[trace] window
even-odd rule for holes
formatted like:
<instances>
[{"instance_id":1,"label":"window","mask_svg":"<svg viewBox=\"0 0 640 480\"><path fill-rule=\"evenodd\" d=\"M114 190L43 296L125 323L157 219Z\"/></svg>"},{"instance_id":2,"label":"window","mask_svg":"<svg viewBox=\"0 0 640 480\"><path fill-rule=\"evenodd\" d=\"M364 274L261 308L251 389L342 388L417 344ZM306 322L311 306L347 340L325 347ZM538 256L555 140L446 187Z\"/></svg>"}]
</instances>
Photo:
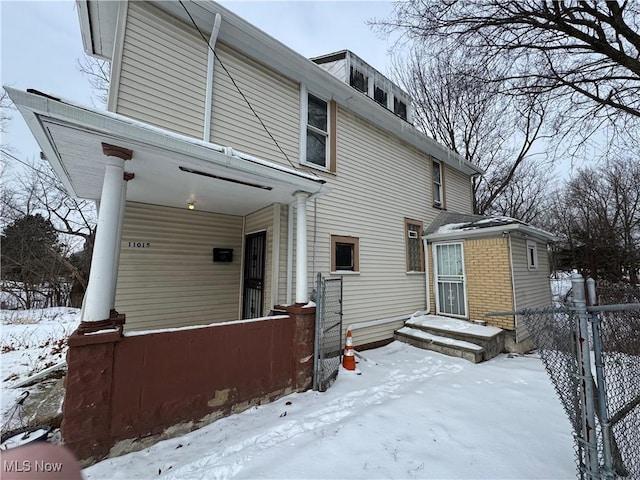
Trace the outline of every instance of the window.
<instances>
[{"instance_id":1,"label":"window","mask_svg":"<svg viewBox=\"0 0 640 480\"><path fill-rule=\"evenodd\" d=\"M361 72L356 69L351 65L350 72L350 85L360 91L366 94L368 91L368 78Z\"/></svg>"},{"instance_id":2,"label":"window","mask_svg":"<svg viewBox=\"0 0 640 480\"><path fill-rule=\"evenodd\" d=\"M434 160L432 163L433 193L433 206L440 208L444 208L444 187L443 189L444 181L443 177L442 164L439 162Z\"/></svg>"},{"instance_id":3,"label":"window","mask_svg":"<svg viewBox=\"0 0 640 480\"><path fill-rule=\"evenodd\" d=\"M527 261L528 269L530 270L538 268L538 263L537 246L536 242L527 240L526 243L527 257Z\"/></svg>"},{"instance_id":4,"label":"window","mask_svg":"<svg viewBox=\"0 0 640 480\"><path fill-rule=\"evenodd\" d=\"M333 101L328 102L314 95L308 94L304 85L301 89L301 128L300 163L327 169L332 172L336 171L335 159L336 155L336 107Z\"/></svg>"},{"instance_id":5,"label":"window","mask_svg":"<svg viewBox=\"0 0 640 480\"><path fill-rule=\"evenodd\" d=\"M328 124L328 110L326 102L312 95L308 95L307 137L306 161L320 166L326 166L327 152Z\"/></svg>"},{"instance_id":6,"label":"window","mask_svg":"<svg viewBox=\"0 0 640 480\"><path fill-rule=\"evenodd\" d=\"M374 100L386 108L387 106L387 92L382 89L376 85L374 89Z\"/></svg>"},{"instance_id":7,"label":"window","mask_svg":"<svg viewBox=\"0 0 640 480\"><path fill-rule=\"evenodd\" d=\"M358 272L359 270L359 239L356 237L348 237L331 235L331 272L347 271Z\"/></svg>"},{"instance_id":8,"label":"window","mask_svg":"<svg viewBox=\"0 0 640 480\"><path fill-rule=\"evenodd\" d=\"M423 229L423 223L419 221L409 219L405 219L406 247L406 266L407 272L424 272L424 256L423 245L421 237Z\"/></svg>"},{"instance_id":9,"label":"window","mask_svg":"<svg viewBox=\"0 0 640 480\"><path fill-rule=\"evenodd\" d=\"M400 117L404 120L407 120L407 108L406 103L394 97L394 113Z\"/></svg>"}]
</instances>

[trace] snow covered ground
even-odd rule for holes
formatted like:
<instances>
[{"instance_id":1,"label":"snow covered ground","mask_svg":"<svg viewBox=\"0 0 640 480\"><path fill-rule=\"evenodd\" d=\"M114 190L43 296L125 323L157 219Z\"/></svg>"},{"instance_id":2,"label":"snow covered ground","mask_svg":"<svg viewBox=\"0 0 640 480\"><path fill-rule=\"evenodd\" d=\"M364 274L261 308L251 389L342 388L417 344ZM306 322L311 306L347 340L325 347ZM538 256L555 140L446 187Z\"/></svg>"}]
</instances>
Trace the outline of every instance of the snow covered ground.
<instances>
[{"instance_id":1,"label":"snow covered ground","mask_svg":"<svg viewBox=\"0 0 640 480\"><path fill-rule=\"evenodd\" d=\"M347 478L352 479L465 478L554 479L575 478L573 443L570 427L539 360L535 355L523 356L502 355L488 362L475 364L395 342L385 347L364 353L366 360L360 360L357 373L341 371L335 384L326 393L308 392L290 395L271 404L260 406L221 420L184 436L164 441L142 451L103 461L84 470L86 479L127 478L208 479L314 479Z\"/></svg>"},{"instance_id":2,"label":"snow covered ground","mask_svg":"<svg viewBox=\"0 0 640 480\"><path fill-rule=\"evenodd\" d=\"M271 404L260 406L221 420L187 435L164 441L142 451L103 461L84 470L86 479L136 478L211 479L277 478L282 479L319 478L456 478L563 479L575 478L573 443L570 427L538 357L502 355L488 362L475 364L395 342L385 347L364 352L356 373L342 370L335 383L326 393L310 392L290 395ZM65 308L16 312L0 311L2 345L1 366L3 424L23 389L11 388L27 376L63 359L66 349L62 340L78 325L77 310Z\"/></svg>"},{"instance_id":3,"label":"snow covered ground","mask_svg":"<svg viewBox=\"0 0 640 480\"><path fill-rule=\"evenodd\" d=\"M16 414L11 425L6 425L9 414L13 411L17 400L26 389L15 389L15 385L29 376L65 359L66 353L66 339L75 329L79 322L79 309L64 307L24 310L0 310L0 373L2 381L2 386L0 399L1 405L0 410L3 430L18 426L19 419Z\"/></svg>"}]
</instances>

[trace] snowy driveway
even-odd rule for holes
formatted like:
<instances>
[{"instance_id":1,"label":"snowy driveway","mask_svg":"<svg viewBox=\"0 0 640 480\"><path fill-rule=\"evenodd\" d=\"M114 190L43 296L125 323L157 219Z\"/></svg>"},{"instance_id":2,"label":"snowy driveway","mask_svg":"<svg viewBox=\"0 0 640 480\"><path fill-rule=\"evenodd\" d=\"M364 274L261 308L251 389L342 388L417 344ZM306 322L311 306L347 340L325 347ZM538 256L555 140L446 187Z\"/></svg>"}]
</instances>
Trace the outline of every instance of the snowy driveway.
<instances>
[{"instance_id":1,"label":"snowy driveway","mask_svg":"<svg viewBox=\"0 0 640 480\"><path fill-rule=\"evenodd\" d=\"M569 425L539 359L534 356L500 356L491 361L477 365L395 342L388 346L363 353L368 360L359 362L360 375L344 370L327 393L307 392L288 396L268 405L260 406L221 420L185 436L164 441L142 451L105 461L83 470L87 479L113 478L238 479L268 478L279 479L465 478L554 479L575 478L573 443Z\"/></svg>"}]
</instances>

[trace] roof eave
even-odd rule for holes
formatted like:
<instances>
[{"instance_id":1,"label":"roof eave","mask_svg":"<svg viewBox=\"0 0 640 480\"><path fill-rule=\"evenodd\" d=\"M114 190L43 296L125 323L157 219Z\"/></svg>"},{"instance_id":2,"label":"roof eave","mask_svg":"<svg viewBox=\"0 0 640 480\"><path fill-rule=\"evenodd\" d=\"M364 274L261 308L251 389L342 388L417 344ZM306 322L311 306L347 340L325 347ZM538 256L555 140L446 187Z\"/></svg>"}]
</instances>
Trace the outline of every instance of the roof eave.
<instances>
[{"instance_id":1,"label":"roof eave","mask_svg":"<svg viewBox=\"0 0 640 480\"><path fill-rule=\"evenodd\" d=\"M529 238L533 238L548 243L554 242L559 239L550 233L540 229L526 225L516 223L484 228L474 228L466 230L456 230L448 232L427 234L423 237L429 242L436 242L452 240L458 240L471 237L488 236L495 236L507 233L518 232Z\"/></svg>"},{"instance_id":2,"label":"roof eave","mask_svg":"<svg viewBox=\"0 0 640 480\"><path fill-rule=\"evenodd\" d=\"M77 196L69 175L58 153L38 117L40 115L60 120L71 121L86 128L107 131L110 135L130 141L153 145L176 153L190 156L207 161L214 160L238 171L260 175L268 179L294 184L302 190L314 194L331 192L324 179L313 177L305 172L292 171L288 168L257 159L239 152L229 154L225 153L234 151L214 144L204 145L197 143L192 139L168 132L164 134L160 129L148 128L120 119L114 114L106 112L102 113L78 106L66 103L59 100L5 86L6 91L23 116L47 159L69 193Z\"/></svg>"}]
</instances>

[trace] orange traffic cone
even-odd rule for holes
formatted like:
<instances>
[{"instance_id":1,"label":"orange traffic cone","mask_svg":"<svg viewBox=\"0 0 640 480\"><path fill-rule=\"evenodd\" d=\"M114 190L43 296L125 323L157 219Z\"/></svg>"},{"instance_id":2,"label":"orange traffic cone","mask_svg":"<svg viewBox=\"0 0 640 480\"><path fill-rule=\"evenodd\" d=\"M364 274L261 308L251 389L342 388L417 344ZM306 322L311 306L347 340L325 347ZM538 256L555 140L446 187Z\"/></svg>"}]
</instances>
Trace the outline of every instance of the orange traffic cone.
<instances>
[{"instance_id":1,"label":"orange traffic cone","mask_svg":"<svg viewBox=\"0 0 640 480\"><path fill-rule=\"evenodd\" d=\"M347 370L356 370L356 365L354 351L352 339L352 335L350 329L347 330L346 343L343 358L343 367Z\"/></svg>"}]
</instances>

